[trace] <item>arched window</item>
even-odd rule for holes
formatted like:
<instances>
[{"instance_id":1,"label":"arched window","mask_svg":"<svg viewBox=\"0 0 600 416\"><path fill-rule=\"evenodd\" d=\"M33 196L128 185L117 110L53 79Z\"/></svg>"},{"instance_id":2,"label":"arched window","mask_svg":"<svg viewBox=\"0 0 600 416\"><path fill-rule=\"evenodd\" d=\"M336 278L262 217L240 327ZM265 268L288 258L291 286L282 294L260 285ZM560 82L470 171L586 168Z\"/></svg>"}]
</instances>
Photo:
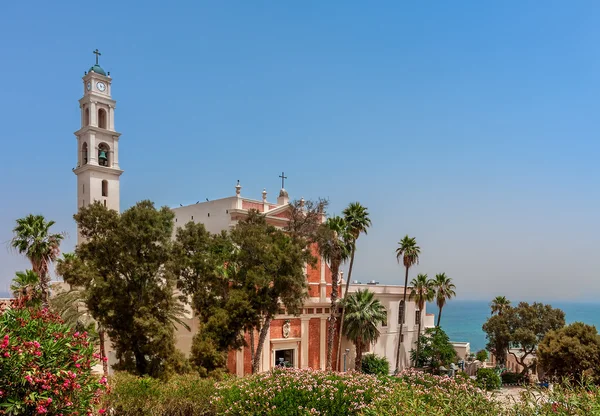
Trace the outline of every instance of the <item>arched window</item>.
<instances>
[{"instance_id":1,"label":"arched window","mask_svg":"<svg viewBox=\"0 0 600 416\"><path fill-rule=\"evenodd\" d=\"M84 165L88 163L88 146L86 142L84 142L81 149L81 157L82 165Z\"/></svg>"},{"instance_id":2,"label":"arched window","mask_svg":"<svg viewBox=\"0 0 600 416\"><path fill-rule=\"evenodd\" d=\"M400 300L399 307L399 314L398 325L404 324L405 322L405 304L404 300Z\"/></svg>"},{"instance_id":3,"label":"arched window","mask_svg":"<svg viewBox=\"0 0 600 416\"><path fill-rule=\"evenodd\" d=\"M101 143L98 147L98 163L100 166L104 166L109 167L110 165L110 148L105 143Z\"/></svg>"},{"instance_id":4,"label":"arched window","mask_svg":"<svg viewBox=\"0 0 600 416\"><path fill-rule=\"evenodd\" d=\"M89 108L85 108L84 117L84 126L89 126L90 122L90 113Z\"/></svg>"},{"instance_id":5,"label":"arched window","mask_svg":"<svg viewBox=\"0 0 600 416\"><path fill-rule=\"evenodd\" d=\"M104 197L108 197L108 182L107 180L103 180L102 183L102 196Z\"/></svg>"},{"instance_id":6,"label":"arched window","mask_svg":"<svg viewBox=\"0 0 600 416\"><path fill-rule=\"evenodd\" d=\"M103 109L99 109L98 112L98 127L101 128L106 129L107 127L107 118L106 111Z\"/></svg>"}]
</instances>

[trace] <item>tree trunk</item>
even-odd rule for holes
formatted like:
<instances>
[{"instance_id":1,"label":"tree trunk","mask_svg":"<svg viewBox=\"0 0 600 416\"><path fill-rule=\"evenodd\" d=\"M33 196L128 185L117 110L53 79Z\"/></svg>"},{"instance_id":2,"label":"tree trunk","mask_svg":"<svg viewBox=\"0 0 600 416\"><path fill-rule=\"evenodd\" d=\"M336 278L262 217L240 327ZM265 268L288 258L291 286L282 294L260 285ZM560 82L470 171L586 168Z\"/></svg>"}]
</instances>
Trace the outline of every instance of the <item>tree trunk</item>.
<instances>
[{"instance_id":1,"label":"tree trunk","mask_svg":"<svg viewBox=\"0 0 600 416\"><path fill-rule=\"evenodd\" d=\"M362 352L363 348L362 347L362 343L358 340L355 345L356 350L355 365L355 371L362 372Z\"/></svg>"},{"instance_id":2,"label":"tree trunk","mask_svg":"<svg viewBox=\"0 0 600 416\"><path fill-rule=\"evenodd\" d=\"M400 369L400 359L402 344L402 334L403 324L405 319L406 303L406 298L408 279L409 268L407 266L406 269L404 287L403 296L404 304L400 318L400 323L399 321L400 326L399 335L398 345L396 357L396 363L395 374L399 373Z\"/></svg>"},{"instance_id":3,"label":"tree trunk","mask_svg":"<svg viewBox=\"0 0 600 416\"><path fill-rule=\"evenodd\" d=\"M437 321L437 325L435 326L439 327L440 325L441 318L442 312L442 308L444 307L440 306L439 308L439 312Z\"/></svg>"},{"instance_id":4,"label":"tree trunk","mask_svg":"<svg viewBox=\"0 0 600 416\"><path fill-rule=\"evenodd\" d=\"M415 361L414 366L417 367L419 366L420 348L420 343L421 327L421 323L422 319L419 319L418 327L417 344L416 360Z\"/></svg>"},{"instance_id":5,"label":"tree trunk","mask_svg":"<svg viewBox=\"0 0 600 416\"><path fill-rule=\"evenodd\" d=\"M101 357L103 369L103 375L108 378L108 363L106 354L105 343L105 331L100 327L98 332L99 338L100 357Z\"/></svg>"},{"instance_id":6,"label":"tree trunk","mask_svg":"<svg viewBox=\"0 0 600 416\"><path fill-rule=\"evenodd\" d=\"M40 274L39 278L40 278L41 295L42 301L42 306L45 308L49 307L48 295L49 289L48 285L49 281L46 274Z\"/></svg>"},{"instance_id":7,"label":"tree trunk","mask_svg":"<svg viewBox=\"0 0 600 416\"><path fill-rule=\"evenodd\" d=\"M259 371L260 361L261 356L265 339L267 334L270 329L270 323L272 318L269 314L265 319L265 321L260 331L258 343L256 351L254 358L252 362L252 373L254 374Z\"/></svg>"},{"instance_id":8,"label":"tree trunk","mask_svg":"<svg viewBox=\"0 0 600 416\"><path fill-rule=\"evenodd\" d=\"M133 352L136 362L136 369L138 373L138 375L142 376L147 374L147 364L146 359L143 353L136 347Z\"/></svg>"},{"instance_id":9,"label":"tree trunk","mask_svg":"<svg viewBox=\"0 0 600 416\"><path fill-rule=\"evenodd\" d=\"M336 315L338 282L339 267L340 263L337 259L331 262L332 280L331 305L330 312L329 331L327 343L326 371L332 371L333 349L335 338L337 316Z\"/></svg>"},{"instance_id":10,"label":"tree trunk","mask_svg":"<svg viewBox=\"0 0 600 416\"><path fill-rule=\"evenodd\" d=\"M340 333L338 344L337 359L336 361L338 370L341 369L341 348L343 329L345 314L345 305L342 309L340 324L340 329L339 333ZM355 246L356 242L355 240L352 249L351 257L347 279L343 297L344 300L348 295L349 288L351 280L351 278L356 247Z\"/></svg>"},{"instance_id":11,"label":"tree trunk","mask_svg":"<svg viewBox=\"0 0 600 416\"><path fill-rule=\"evenodd\" d=\"M255 353L254 332L254 328L250 328L249 332L250 342L251 361L253 364L254 360Z\"/></svg>"}]
</instances>

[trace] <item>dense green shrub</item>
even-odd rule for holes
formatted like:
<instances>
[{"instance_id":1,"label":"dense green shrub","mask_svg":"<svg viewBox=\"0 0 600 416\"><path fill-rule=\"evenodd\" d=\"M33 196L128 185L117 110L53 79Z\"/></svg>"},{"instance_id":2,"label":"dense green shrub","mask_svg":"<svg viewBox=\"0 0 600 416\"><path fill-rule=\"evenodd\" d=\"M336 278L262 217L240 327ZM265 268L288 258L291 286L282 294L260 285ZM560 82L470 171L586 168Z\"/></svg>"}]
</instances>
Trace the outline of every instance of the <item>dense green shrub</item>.
<instances>
[{"instance_id":1,"label":"dense green shrub","mask_svg":"<svg viewBox=\"0 0 600 416\"><path fill-rule=\"evenodd\" d=\"M385 376L389 375L390 371L390 364L386 357L380 357L374 354L364 354L362 361L362 372L366 374L370 374L380 376Z\"/></svg>"},{"instance_id":2,"label":"dense green shrub","mask_svg":"<svg viewBox=\"0 0 600 416\"><path fill-rule=\"evenodd\" d=\"M387 385L388 378L380 379L373 376L355 372L341 373L333 373L311 370L285 369L276 369L271 372L258 374L217 384L217 393L213 399L218 415L225 414L250 416L303 415L315 414L320 415L338 416L359 415L361 410L375 400L388 394L390 389Z\"/></svg>"},{"instance_id":3,"label":"dense green shrub","mask_svg":"<svg viewBox=\"0 0 600 416\"><path fill-rule=\"evenodd\" d=\"M105 387L106 381L103 377L92 375L91 369L97 362L98 355L94 353L94 348L86 333L75 332L62 322L60 318L45 309L37 309L24 307L25 302L18 303L14 301L12 307L0 314L0 388L0 414L7 414L11 416L41 414L53 415L92 414Z\"/></svg>"},{"instance_id":4,"label":"dense green shrub","mask_svg":"<svg viewBox=\"0 0 600 416\"><path fill-rule=\"evenodd\" d=\"M174 375L167 382L147 377L140 377L125 373L118 373L110 380L111 392L104 397L104 407L114 410L116 415L123 416L211 416L216 414L210 402L211 395L215 392L215 384L213 380L199 378L197 374L193 375Z\"/></svg>"},{"instance_id":5,"label":"dense green shrub","mask_svg":"<svg viewBox=\"0 0 600 416\"><path fill-rule=\"evenodd\" d=\"M487 361L488 357L488 353L486 350L482 349L483 350L479 350L476 354L476 359L482 362L483 362Z\"/></svg>"},{"instance_id":6,"label":"dense green shrub","mask_svg":"<svg viewBox=\"0 0 600 416\"><path fill-rule=\"evenodd\" d=\"M489 368L478 368L476 376L476 385L482 389L489 390L494 390L500 388L501 384L501 378L493 369Z\"/></svg>"},{"instance_id":7,"label":"dense green shrub","mask_svg":"<svg viewBox=\"0 0 600 416\"><path fill-rule=\"evenodd\" d=\"M575 384L567 383L560 385L554 385L552 390L545 389L541 390L534 388L527 389L521 396L521 400L513 405L513 407L503 413L508 416L563 416L580 415L591 416L600 415L600 387L585 380L583 382Z\"/></svg>"},{"instance_id":8,"label":"dense green shrub","mask_svg":"<svg viewBox=\"0 0 600 416\"><path fill-rule=\"evenodd\" d=\"M502 385L503 384L519 384L524 382L525 380L525 376L520 373L508 372L506 372L501 374Z\"/></svg>"},{"instance_id":9,"label":"dense green shrub","mask_svg":"<svg viewBox=\"0 0 600 416\"><path fill-rule=\"evenodd\" d=\"M363 416L428 416L432 415L493 416L502 415L500 404L474 385L470 379L461 377L453 378L445 376L437 376L408 370L401 373L398 378L391 378L396 380L389 393L363 410Z\"/></svg>"}]
</instances>

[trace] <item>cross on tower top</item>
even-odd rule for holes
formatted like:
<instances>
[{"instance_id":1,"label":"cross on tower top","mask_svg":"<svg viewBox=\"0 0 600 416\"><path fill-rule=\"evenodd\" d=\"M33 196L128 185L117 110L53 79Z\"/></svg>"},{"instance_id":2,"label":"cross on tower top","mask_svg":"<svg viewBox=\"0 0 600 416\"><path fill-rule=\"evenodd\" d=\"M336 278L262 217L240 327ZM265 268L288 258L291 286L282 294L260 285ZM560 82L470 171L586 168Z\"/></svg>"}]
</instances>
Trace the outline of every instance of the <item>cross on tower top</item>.
<instances>
[{"instance_id":1,"label":"cross on tower top","mask_svg":"<svg viewBox=\"0 0 600 416\"><path fill-rule=\"evenodd\" d=\"M96 55L96 63L94 64L98 65L99 63L99 56L101 56L101 54L97 48L94 52L92 53Z\"/></svg>"},{"instance_id":2,"label":"cross on tower top","mask_svg":"<svg viewBox=\"0 0 600 416\"><path fill-rule=\"evenodd\" d=\"M284 174L284 172L282 172L282 174L278 177L282 179L282 189L284 189L284 182L286 178L287 180L287 178Z\"/></svg>"}]
</instances>

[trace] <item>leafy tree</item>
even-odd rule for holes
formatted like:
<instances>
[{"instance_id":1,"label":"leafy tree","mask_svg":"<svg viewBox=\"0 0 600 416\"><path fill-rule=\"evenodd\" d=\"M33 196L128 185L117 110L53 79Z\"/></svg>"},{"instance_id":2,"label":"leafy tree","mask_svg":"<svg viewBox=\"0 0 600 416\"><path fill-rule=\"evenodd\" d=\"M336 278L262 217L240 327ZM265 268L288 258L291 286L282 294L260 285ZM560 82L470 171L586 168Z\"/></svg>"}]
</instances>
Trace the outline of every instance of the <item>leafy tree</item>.
<instances>
[{"instance_id":1,"label":"leafy tree","mask_svg":"<svg viewBox=\"0 0 600 416\"><path fill-rule=\"evenodd\" d=\"M492 301L490 305L492 315L496 314L500 315L511 306L511 302L504 296L496 296Z\"/></svg>"},{"instance_id":2,"label":"leafy tree","mask_svg":"<svg viewBox=\"0 0 600 416\"><path fill-rule=\"evenodd\" d=\"M396 355L396 364L395 373L398 373L400 369L400 353L402 345L402 327L405 317L406 300L409 269L416 264L418 264L420 252L420 247L418 246L415 238L407 235L398 243L399 246L396 250L396 257L399 264L401 259L406 271L405 275L403 297L403 306L399 319L400 330Z\"/></svg>"},{"instance_id":3,"label":"leafy tree","mask_svg":"<svg viewBox=\"0 0 600 416\"><path fill-rule=\"evenodd\" d=\"M46 221L42 215L35 215L31 214L26 217L17 220L17 225L13 230L14 236L10 242L11 246L21 254L25 255L31 262L33 271L38 275L42 294L42 302L44 306L48 306L49 291L48 284L50 280L49 272L52 263L57 259L60 252L60 244L64 237L64 233L51 233L50 228L56 223L53 221Z\"/></svg>"},{"instance_id":4,"label":"leafy tree","mask_svg":"<svg viewBox=\"0 0 600 416\"><path fill-rule=\"evenodd\" d=\"M379 300L374 297L374 293L367 290L359 290L342 299L341 306L347 309L348 313L345 317L344 334L356 347L355 369L358 371L362 368L362 355L364 348L378 339L380 335L378 325L386 320L386 310Z\"/></svg>"},{"instance_id":5,"label":"leafy tree","mask_svg":"<svg viewBox=\"0 0 600 416\"><path fill-rule=\"evenodd\" d=\"M425 307L426 302L432 301L434 299L435 293L433 286L433 281L428 279L427 274L418 274L416 278L411 281L412 290L411 291L411 296L413 296L417 307L419 311L423 311ZM419 361L420 343L420 336L417 336L417 347L415 363ZM418 334L420 335L423 318L423 316L420 316L418 324Z\"/></svg>"},{"instance_id":6,"label":"leafy tree","mask_svg":"<svg viewBox=\"0 0 600 416\"><path fill-rule=\"evenodd\" d=\"M331 268L332 282L331 303L328 332L326 366L326 370L332 370L333 360L333 350L337 321L337 306L339 270L342 263L347 259L350 254L351 248L348 242L351 240L346 221L341 217L335 216L330 218L320 227L317 237L318 246L320 254L325 260L329 262Z\"/></svg>"},{"instance_id":7,"label":"leafy tree","mask_svg":"<svg viewBox=\"0 0 600 416\"><path fill-rule=\"evenodd\" d=\"M379 376L388 376L390 371L390 364L386 357L381 357L371 353L363 355L362 365L361 369L363 373L367 374L371 374Z\"/></svg>"},{"instance_id":8,"label":"leafy tree","mask_svg":"<svg viewBox=\"0 0 600 416\"><path fill-rule=\"evenodd\" d=\"M358 202L352 202L342 212L348 228L350 251L351 249L349 268L343 298L347 298L351 280L353 268L356 249L356 242L361 234L367 234L367 229L371 226L371 222L367 208L363 206ZM338 343L337 362L337 368L340 369L341 347L342 337L339 337ZM345 321L345 316L346 310L343 306L340 322L340 333L344 333L343 328Z\"/></svg>"},{"instance_id":9,"label":"leafy tree","mask_svg":"<svg viewBox=\"0 0 600 416\"><path fill-rule=\"evenodd\" d=\"M419 367L429 367L435 374L441 366L447 366L456 360L456 353L446 333L438 326L433 328L427 328L422 335L419 336L419 342L421 346L421 350L417 360L417 354L415 350L411 350L411 359Z\"/></svg>"},{"instance_id":10,"label":"leafy tree","mask_svg":"<svg viewBox=\"0 0 600 416\"><path fill-rule=\"evenodd\" d=\"M12 291L15 298L20 299L29 306L38 306L41 304L42 296L42 291L40 287L40 280L37 274L31 270L27 270L24 272L16 272L16 275L11 284L10 289Z\"/></svg>"},{"instance_id":11,"label":"leafy tree","mask_svg":"<svg viewBox=\"0 0 600 416\"><path fill-rule=\"evenodd\" d=\"M479 361L483 362L487 361L488 357L488 352L484 349L477 351L475 358Z\"/></svg>"},{"instance_id":12,"label":"leafy tree","mask_svg":"<svg viewBox=\"0 0 600 416\"><path fill-rule=\"evenodd\" d=\"M231 232L231 238L236 250L232 261L235 284L239 284L244 294L234 300L245 304L249 301L249 307L244 310L240 307L240 313L250 313L245 317L244 326L250 330L251 335L257 330L259 337L255 350L251 344L253 372L258 372L264 343L273 318L283 305L289 314L298 314L302 307L307 296L307 285L305 273L306 264L314 264L315 260L307 246L307 240L287 233L267 223L265 217L256 211L251 209L247 218L236 225Z\"/></svg>"},{"instance_id":13,"label":"leafy tree","mask_svg":"<svg viewBox=\"0 0 600 416\"><path fill-rule=\"evenodd\" d=\"M489 368L478 368L476 375L476 384L479 388L490 391L493 390L501 388L501 379L499 375L493 369Z\"/></svg>"},{"instance_id":14,"label":"leafy tree","mask_svg":"<svg viewBox=\"0 0 600 416\"><path fill-rule=\"evenodd\" d=\"M549 331L539 344L537 354L541 365L548 375L559 377L567 377L581 381L583 377L587 376L598 381L600 377L600 370L597 365L600 360L600 338L595 326L587 325L579 321L563 328Z\"/></svg>"},{"instance_id":15,"label":"leafy tree","mask_svg":"<svg viewBox=\"0 0 600 416\"><path fill-rule=\"evenodd\" d=\"M103 206L97 202L81 209L74 217L85 241L76 248L78 263L74 269L80 273L72 280L65 276L67 283L75 281L83 285L86 291L86 306L90 313L105 329L117 353L121 368L134 369L140 375L148 374L158 376L166 374L171 369L171 359L175 356L174 331L177 320L178 301L173 295L176 280L164 265L171 259L171 241L174 214L166 207L157 210L151 201L142 201L120 214Z\"/></svg>"},{"instance_id":16,"label":"leafy tree","mask_svg":"<svg viewBox=\"0 0 600 416\"><path fill-rule=\"evenodd\" d=\"M538 302L531 304L522 301L517 307L508 307L499 313L490 317L483 326L488 338L488 349L494 353L499 363L504 364L504 358L507 352L515 357L516 362L523 367L523 374L533 365L526 363L527 359L535 353L538 344L549 330L557 330L565 326L564 314L562 310ZM510 345L514 347L519 353L509 350Z\"/></svg>"},{"instance_id":17,"label":"leafy tree","mask_svg":"<svg viewBox=\"0 0 600 416\"><path fill-rule=\"evenodd\" d=\"M482 330L486 333L486 337L488 341L486 348L493 353L496 358L498 365L502 366L506 366L506 358L510 344L511 338L511 332L506 318L502 315L498 314L490 317L482 326Z\"/></svg>"},{"instance_id":18,"label":"leafy tree","mask_svg":"<svg viewBox=\"0 0 600 416\"><path fill-rule=\"evenodd\" d=\"M445 273L436 274L435 279L432 280L432 284L435 291L435 297L436 303L439 309L439 312L436 326L440 326L440 323L442 314L442 310L446 303L446 301L456 296L455 290L456 288L452 282L451 278L447 277Z\"/></svg>"}]
</instances>

